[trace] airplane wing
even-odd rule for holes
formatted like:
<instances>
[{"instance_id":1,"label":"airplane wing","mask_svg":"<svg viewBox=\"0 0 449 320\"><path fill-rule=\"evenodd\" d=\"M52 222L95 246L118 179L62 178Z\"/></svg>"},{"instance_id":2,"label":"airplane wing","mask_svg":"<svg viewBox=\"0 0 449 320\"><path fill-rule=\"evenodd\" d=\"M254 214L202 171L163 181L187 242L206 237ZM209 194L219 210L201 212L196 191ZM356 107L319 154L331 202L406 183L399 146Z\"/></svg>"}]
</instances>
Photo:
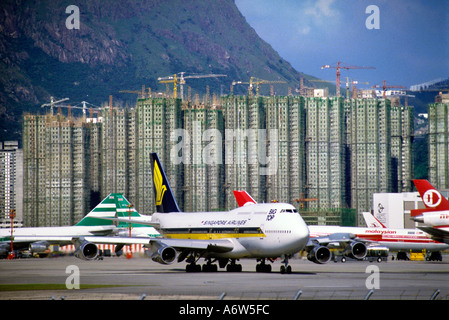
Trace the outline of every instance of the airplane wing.
<instances>
[{"instance_id":1,"label":"airplane wing","mask_svg":"<svg viewBox=\"0 0 449 320\"><path fill-rule=\"evenodd\" d=\"M146 245L149 247L153 246L160 247L172 247L179 251L196 251L205 252L203 251L218 253L228 252L233 250L234 246L230 240L222 239L211 239L207 240L185 239L164 238L136 237L125 237L113 236L109 237L105 236L87 236L81 238L85 241L97 244L111 244L122 245L141 244ZM117 222L132 223L150 226L159 229L160 225L161 224L145 220L139 220L124 218L119 218L101 217L101 219L111 220Z\"/></svg>"},{"instance_id":2,"label":"airplane wing","mask_svg":"<svg viewBox=\"0 0 449 320\"><path fill-rule=\"evenodd\" d=\"M98 219L115 221L116 222L129 223L134 224L138 224L145 225L153 227L157 229L159 229L160 225L161 224L145 220L139 220L124 218L103 217L99 217Z\"/></svg>"},{"instance_id":3,"label":"airplane wing","mask_svg":"<svg viewBox=\"0 0 449 320\"><path fill-rule=\"evenodd\" d=\"M50 243L60 244L64 243L67 244L72 242L73 237L71 236L13 236L13 243L31 243L39 241L46 241Z\"/></svg>"},{"instance_id":4,"label":"airplane wing","mask_svg":"<svg viewBox=\"0 0 449 320\"><path fill-rule=\"evenodd\" d=\"M56 245L63 246L73 244L72 236L22 236L13 236L13 245L15 250L24 250L29 249L34 252L43 252L48 249L49 245ZM10 237L6 238L2 238L2 240L0 243L0 247L5 249L10 247Z\"/></svg>"},{"instance_id":5,"label":"airplane wing","mask_svg":"<svg viewBox=\"0 0 449 320\"><path fill-rule=\"evenodd\" d=\"M183 250L187 249L192 250L206 250L212 252L226 252L231 251L234 247L231 241L218 239L204 240L182 239L159 238L141 237L117 237L95 236L89 236L80 238L82 240L97 244L114 244L118 245L120 244L127 245L136 244L149 245L156 244L173 247L179 250Z\"/></svg>"},{"instance_id":6,"label":"airplane wing","mask_svg":"<svg viewBox=\"0 0 449 320\"><path fill-rule=\"evenodd\" d=\"M449 244L449 232L447 231L432 227L428 226L419 226L418 228L427 233L430 234L432 239L436 241L445 243Z\"/></svg>"},{"instance_id":7,"label":"airplane wing","mask_svg":"<svg viewBox=\"0 0 449 320\"><path fill-rule=\"evenodd\" d=\"M348 233L335 233L328 235L324 236L314 237L309 240L308 246L310 245L314 246L315 245L330 245L339 246L344 248L348 244L352 242L372 243L373 242L365 239L363 239L357 238L354 234Z\"/></svg>"}]
</instances>

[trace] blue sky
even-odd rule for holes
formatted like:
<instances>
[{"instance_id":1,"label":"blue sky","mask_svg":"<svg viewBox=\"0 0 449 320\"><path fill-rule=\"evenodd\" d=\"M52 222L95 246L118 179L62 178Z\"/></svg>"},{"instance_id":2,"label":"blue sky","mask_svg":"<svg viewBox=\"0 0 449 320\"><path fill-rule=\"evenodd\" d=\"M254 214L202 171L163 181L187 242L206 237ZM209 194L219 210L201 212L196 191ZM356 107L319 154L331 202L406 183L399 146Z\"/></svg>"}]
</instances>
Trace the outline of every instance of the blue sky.
<instances>
[{"instance_id":1,"label":"blue sky","mask_svg":"<svg viewBox=\"0 0 449 320\"><path fill-rule=\"evenodd\" d=\"M369 85L359 85L360 88L381 85L384 79L390 85L408 86L440 78L449 78L449 0L304 0L235 0L237 6L247 21L256 31L260 37L268 43L297 70L323 79L336 81L336 69L321 69L322 65L336 65L339 60L347 65L376 67L372 70L341 70L342 83L346 77L362 82L369 82ZM366 20L370 18L372 12L366 13L368 5L376 5L379 9L379 29L367 29Z\"/></svg>"}]
</instances>

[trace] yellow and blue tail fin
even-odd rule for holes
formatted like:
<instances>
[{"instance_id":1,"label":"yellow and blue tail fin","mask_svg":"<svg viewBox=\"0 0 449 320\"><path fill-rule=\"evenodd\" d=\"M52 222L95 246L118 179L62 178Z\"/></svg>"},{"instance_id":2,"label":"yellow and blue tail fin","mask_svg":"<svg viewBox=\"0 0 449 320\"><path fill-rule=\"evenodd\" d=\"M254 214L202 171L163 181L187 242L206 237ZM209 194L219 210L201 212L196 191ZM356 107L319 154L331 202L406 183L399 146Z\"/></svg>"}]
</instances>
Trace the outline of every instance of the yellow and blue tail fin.
<instances>
[{"instance_id":1,"label":"yellow and blue tail fin","mask_svg":"<svg viewBox=\"0 0 449 320\"><path fill-rule=\"evenodd\" d=\"M180 212L179 207L175 199L169 183L158 156L157 153L151 153L152 164L153 174L153 182L155 198L157 212L165 213L172 212Z\"/></svg>"}]
</instances>

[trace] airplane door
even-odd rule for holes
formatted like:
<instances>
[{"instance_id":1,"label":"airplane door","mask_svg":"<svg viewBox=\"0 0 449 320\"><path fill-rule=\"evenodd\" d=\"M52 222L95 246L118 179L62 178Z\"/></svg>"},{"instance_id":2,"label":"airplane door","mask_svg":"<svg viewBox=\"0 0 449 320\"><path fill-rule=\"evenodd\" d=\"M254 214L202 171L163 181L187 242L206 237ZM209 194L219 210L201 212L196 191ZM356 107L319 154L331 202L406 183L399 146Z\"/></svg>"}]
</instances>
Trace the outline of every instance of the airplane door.
<instances>
[{"instance_id":1,"label":"airplane door","mask_svg":"<svg viewBox=\"0 0 449 320\"><path fill-rule=\"evenodd\" d=\"M261 223L260 228L263 233L265 233L264 230L265 232L264 224L262 224ZM265 239L263 238L265 237L260 237L261 240Z\"/></svg>"}]
</instances>

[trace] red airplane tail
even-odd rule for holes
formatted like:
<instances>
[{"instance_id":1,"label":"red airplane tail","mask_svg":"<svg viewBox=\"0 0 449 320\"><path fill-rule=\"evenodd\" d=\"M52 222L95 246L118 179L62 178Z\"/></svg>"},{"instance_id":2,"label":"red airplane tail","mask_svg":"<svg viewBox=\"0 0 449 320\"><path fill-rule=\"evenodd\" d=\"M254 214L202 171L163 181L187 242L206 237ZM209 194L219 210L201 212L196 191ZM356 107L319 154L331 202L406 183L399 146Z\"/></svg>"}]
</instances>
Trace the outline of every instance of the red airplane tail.
<instances>
[{"instance_id":1,"label":"red airplane tail","mask_svg":"<svg viewBox=\"0 0 449 320\"><path fill-rule=\"evenodd\" d=\"M437 190L426 180L423 179L413 180L413 181L422 199L426 209L411 210L411 216L416 216L420 215L425 212L440 211L445 210L449 210L449 201Z\"/></svg>"},{"instance_id":2,"label":"red airplane tail","mask_svg":"<svg viewBox=\"0 0 449 320\"><path fill-rule=\"evenodd\" d=\"M245 205L246 204L251 203L255 204L257 203L246 191L238 190L234 190L233 192L239 207L241 207Z\"/></svg>"}]
</instances>

